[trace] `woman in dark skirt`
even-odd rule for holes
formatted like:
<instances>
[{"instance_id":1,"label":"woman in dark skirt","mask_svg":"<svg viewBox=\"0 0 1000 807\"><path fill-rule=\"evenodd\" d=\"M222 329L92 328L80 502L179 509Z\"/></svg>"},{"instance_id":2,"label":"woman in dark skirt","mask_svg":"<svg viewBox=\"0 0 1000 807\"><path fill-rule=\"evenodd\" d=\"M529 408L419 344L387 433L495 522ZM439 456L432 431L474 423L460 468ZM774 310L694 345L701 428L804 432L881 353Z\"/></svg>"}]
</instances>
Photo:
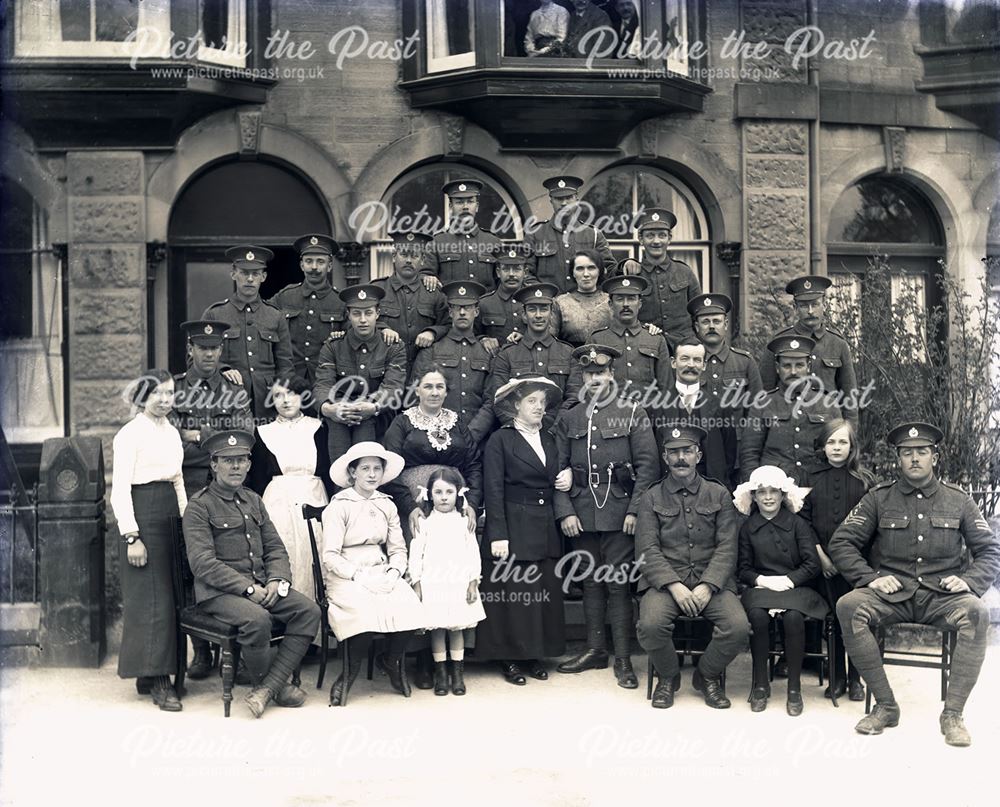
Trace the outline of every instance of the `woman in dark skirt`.
<instances>
[{"instance_id":1,"label":"woman in dark skirt","mask_svg":"<svg viewBox=\"0 0 1000 807\"><path fill-rule=\"evenodd\" d=\"M523 377L504 384L495 394L495 404L512 407L513 420L490 437L483 458L486 517L481 593L487 618L478 625L475 655L478 660L497 660L507 681L518 686L526 683L525 672L540 681L549 677L541 659L565 653L565 630L562 591L555 567L563 551L551 504L558 470L555 440L541 428L546 409L556 406L562 396L557 385L544 377Z\"/></svg>"},{"instance_id":2,"label":"woman in dark skirt","mask_svg":"<svg viewBox=\"0 0 1000 807\"><path fill-rule=\"evenodd\" d=\"M121 678L136 678L139 690L149 685L153 701L163 711L180 711L182 707L168 676L177 667L177 635L173 573L176 544L175 526L187 503L182 472L183 448L178 430L166 420L173 406L174 382L167 370L147 370L134 388L133 401L139 411L116 435L113 442L113 475L110 501L122 536L120 574L124 607L123 630L118 669Z\"/></svg>"},{"instance_id":3,"label":"woman in dark skirt","mask_svg":"<svg viewBox=\"0 0 1000 807\"><path fill-rule=\"evenodd\" d=\"M832 611L838 598L854 589L838 571L826 551L833 533L874 483L873 475L860 465L858 440L853 425L845 419L835 419L825 423L816 441L817 457L815 464L807 467L804 483L810 489L800 515L811 523L818 540L817 549L822 573L813 584L827 600ZM846 655L839 620L834 621L834 646L831 651L833 669L825 695L831 697L831 688L838 698L847 691L851 701L865 700L864 687L857 669Z\"/></svg>"},{"instance_id":4,"label":"woman in dark skirt","mask_svg":"<svg viewBox=\"0 0 1000 807\"><path fill-rule=\"evenodd\" d=\"M737 487L734 497L736 509L748 516L740 529L737 574L739 582L747 586L742 598L752 630L751 645L753 680L750 701L752 712L765 710L770 692L767 671L771 611L781 612L785 652L788 668L786 709L789 715L798 717L802 713L801 672L805 651L805 617L822 618L828 613L828 606L821 596L807 584L820 572L815 533L806 521L797 515L807 490L797 487L792 479L776 466L762 466L751 474L749 481Z\"/></svg>"}]
</instances>

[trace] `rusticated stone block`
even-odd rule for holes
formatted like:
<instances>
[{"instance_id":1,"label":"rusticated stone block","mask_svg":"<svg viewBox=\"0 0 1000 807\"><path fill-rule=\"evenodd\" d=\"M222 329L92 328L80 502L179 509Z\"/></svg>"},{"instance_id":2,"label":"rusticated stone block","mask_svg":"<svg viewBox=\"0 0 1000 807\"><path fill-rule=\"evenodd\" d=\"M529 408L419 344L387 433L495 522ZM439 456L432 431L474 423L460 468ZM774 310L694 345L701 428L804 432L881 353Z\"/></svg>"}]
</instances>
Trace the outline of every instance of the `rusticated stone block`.
<instances>
[{"instance_id":1,"label":"rusticated stone block","mask_svg":"<svg viewBox=\"0 0 1000 807\"><path fill-rule=\"evenodd\" d=\"M746 182L748 187L763 188L794 188L805 189L807 185L807 164L804 159L796 158L748 158L746 165Z\"/></svg>"},{"instance_id":2,"label":"rusticated stone block","mask_svg":"<svg viewBox=\"0 0 1000 807\"><path fill-rule=\"evenodd\" d=\"M749 249L778 250L805 249L807 238L806 201L804 197L787 194L750 194L748 202Z\"/></svg>"},{"instance_id":3,"label":"rusticated stone block","mask_svg":"<svg viewBox=\"0 0 1000 807\"><path fill-rule=\"evenodd\" d=\"M143 157L141 153L102 152L88 153L73 152L67 155L67 177L70 194L76 196L133 196L142 194Z\"/></svg>"},{"instance_id":4,"label":"rusticated stone block","mask_svg":"<svg viewBox=\"0 0 1000 807\"><path fill-rule=\"evenodd\" d=\"M119 381L80 381L73 384L72 407L76 428L92 428L96 426L114 426L123 424L129 419L130 405L126 398L126 392L130 378Z\"/></svg>"},{"instance_id":5,"label":"rusticated stone block","mask_svg":"<svg viewBox=\"0 0 1000 807\"><path fill-rule=\"evenodd\" d=\"M785 49L784 43L772 45L767 55L760 59L744 62L744 70L755 68L760 74L759 78L755 72L744 80L771 82L790 82L805 83L807 79L807 59L801 58L793 64L798 45L794 46L791 52Z\"/></svg>"},{"instance_id":6,"label":"rusticated stone block","mask_svg":"<svg viewBox=\"0 0 1000 807\"><path fill-rule=\"evenodd\" d=\"M72 334L139 334L143 333L144 313L144 294L139 290L132 291L99 292L75 292L72 299Z\"/></svg>"},{"instance_id":7,"label":"rusticated stone block","mask_svg":"<svg viewBox=\"0 0 1000 807\"><path fill-rule=\"evenodd\" d=\"M742 14L742 27L746 34L746 41L750 42L765 41L775 43L783 43L797 30L806 24L804 3L772 4L760 4L743 2L741 6Z\"/></svg>"},{"instance_id":8,"label":"rusticated stone block","mask_svg":"<svg viewBox=\"0 0 1000 807\"><path fill-rule=\"evenodd\" d=\"M72 200L70 208L70 232L72 241L95 243L106 242L139 242L143 240L143 206L140 200L118 199L100 199L79 198Z\"/></svg>"},{"instance_id":9,"label":"rusticated stone block","mask_svg":"<svg viewBox=\"0 0 1000 807\"><path fill-rule=\"evenodd\" d=\"M145 360L145 341L141 335L78 335L73 339L71 367L74 379L130 378L139 376L144 368Z\"/></svg>"},{"instance_id":10,"label":"rusticated stone block","mask_svg":"<svg viewBox=\"0 0 1000 807\"><path fill-rule=\"evenodd\" d=\"M123 245L92 247L71 245L69 252L69 268L71 281L75 287L134 287L142 284L145 267L145 257L143 247L139 245Z\"/></svg>"},{"instance_id":11,"label":"rusticated stone block","mask_svg":"<svg viewBox=\"0 0 1000 807\"><path fill-rule=\"evenodd\" d=\"M750 153L781 154L805 154L807 145L807 129L804 124L792 123L749 123L744 126L744 139L746 151Z\"/></svg>"},{"instance_id":12,"label":"rusticated stone block","mask_svg":"<svg viewBox=\"0 0 1000 807\"><path fill-rule=\"evenodd\" d=\"M774 331L791 322L791 302L784 289L789 279L808 273L807 255L786 255L780 256L755 254L751 252L747 254L745 263L747 275L747 301L751 330L759 331L759 340L766 341Z\"/></svg>"}]
</instances>

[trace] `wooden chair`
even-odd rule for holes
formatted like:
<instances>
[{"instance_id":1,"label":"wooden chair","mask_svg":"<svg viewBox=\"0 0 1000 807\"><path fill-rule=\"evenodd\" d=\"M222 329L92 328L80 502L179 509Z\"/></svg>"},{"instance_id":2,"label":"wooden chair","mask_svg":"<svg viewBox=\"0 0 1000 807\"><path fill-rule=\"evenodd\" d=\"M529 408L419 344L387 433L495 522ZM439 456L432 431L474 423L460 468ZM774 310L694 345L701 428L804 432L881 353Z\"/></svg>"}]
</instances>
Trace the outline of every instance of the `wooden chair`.
<instances>
[{"instance_id":1,"label":"wooden chair","mask_svg":"<svg viewBox=\"0 0 1000 807\"><path fill-rule=\"evenodd\" d=\"M695 626L699 624L711 624L704 616L690 617L682 615L676 618L673 640L681 662L689 656L692 660L704 654L704 649L696 649L695 644L701 639L695 633ZM647 688L646 699L651 701L654 687L654 677L659 677L650 659L647 663ZM724 670L721 677L721 682L724 690L726 683L726 671Z\"/></svg>"},{"instance_id":2,"label":"wooden chair","mask_svg":"<svg viewBox=\"0 0 1000 807\"><path fill-rule=\"evenodd\" d=\"M804 620L807 626L811 624L820 626L821 632L820 651L805 651L804 658L822 659L818 672L818 686L824 686L824 670L832 670L832 650L834 646L834 622L835 616L832 612L821 618L805 616ZM778 626L782 621L782 614L778 614L769 621L769 637L768 666L769 680L774 681L775 668L777 660L784 655L783 649L776 649L776 642ZM831 685L831 699L834 707L840 708L834 689Z\"/></svg>"},{"instance_id":3,"label":"wooden chair","mask_svg":"<svg viewBox=\"0 0 1000 807\"><path fill-rule=\"evenodd\" d=\"M946 700L952 661L958 637L957 630L916 623L895 623L911 627L930 628L941 632L941 644L939 652L928 652L907 650L885 649L886 626L880 625L873 629L883 663L887 666L901 666L919 668L936 669L940 671L940 696L942 701ZM866 687L865 713L870 713L872 696L870 687Z\"/></svg>"},{"instance_id":4,"label":"wooden chair","mask_svg":"<svg viewBox=\"0 0 1000 807\"><path fill-rule=\"evenodd\" d=\"M187 556L181 518L175 522L176 542L174 573L174 583L177 608L177 667L175 686L179 698L183 695L187 666L187 637L191 636L209 642L220 650L220 673L222 681L222 696L225 718L230 716L233 688L240 656L237 628L221 621L203 611L194 601L193 587L194 579ZM273 643L283 639L283 632L277 627L271 638ZM300 683L300 670L296 669L291 681L297 687Z\"/></svg>"}]
</instances>

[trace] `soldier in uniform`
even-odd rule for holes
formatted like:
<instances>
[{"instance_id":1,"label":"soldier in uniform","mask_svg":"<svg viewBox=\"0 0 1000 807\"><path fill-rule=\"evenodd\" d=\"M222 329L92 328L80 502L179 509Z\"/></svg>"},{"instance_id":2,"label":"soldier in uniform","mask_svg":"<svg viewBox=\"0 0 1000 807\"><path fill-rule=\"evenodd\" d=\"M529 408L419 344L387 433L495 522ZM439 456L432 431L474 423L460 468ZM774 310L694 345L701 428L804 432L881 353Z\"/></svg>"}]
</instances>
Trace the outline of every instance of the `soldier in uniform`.
<instances>
[{"instance_id":1,"label":"soldier in uniform","mask_svg":"<svg viewBox=\"0 0 1000 807\"><path fill-rule=\"evenodd\" d=\"M695 470L701 456L699 446L706 433L696 426L674 426L662 451L669 475L649 488L640 500L636 538L636 557L643 571L639 586L642 596L637 632L640 645L647 651L659 679L651 701L654 708L671 708L680 680L679 664L672 637L677 617L705 617L715 626L715 634L706 648L693 675L692 685L712 708L723 709L731 705L720 680L726 667L747 644L750 627L743 606L737 597L734 579L738 550L738 520L731 494L723 485L703 477Z\"/></svg>"},{"instance_id":2,"label":"soldier in uniform","mask_svg":"<svg viewBox=\"0 0 1000 807\"><path fill-rule=\"evenodd\" d=\"M583 604L587 633L587 650L557 666L560 673L574 673L607 667L608 659L605 634L606 614L609 619L614 649L614 672L618 685L631 690L639 686L630 660L630 636L634 617L628 579L635 559L635 534L640 496L659 477L659 459L651 427L643 409L637 404L608 393L613 384L612 361L622 358L618 350L603 345L587 344L573 351L573 359L581 366L585 387L584 400L560 419L555 430L559 467L569 469L572 481L569 490L554 493L554 513L572 547L574 576L586 575L583 582Z\"/></svg>"},{"instance_id":3,"label":"soldier in uniform","mask_svg":"<svg viewBox=\"0 0 1000 807\"><path fill-rule=\"evenodd\" d=\"M645 302L643 298L648 289L648 281L642 276L618 277L604 280L602 288L609 296L609 305L612 315L612 325L596 330L591 337L591 342L615 348L622 354L622 359L613 364L615 378L620 394L641 399L651 417L656 421L652 406L658 402L658 398L671 389L670 353L663 335L653 335L640 323L639 318Z\"/></svg>"},{"instance_id":4,"label":"soldier in uniform","mask_svg":"<svg viewBox=\"0 0 1000 807\"><path fill-rule=\"evenodd\" d=\"M251 408L256 418L263 419L266 415L268 394L274 379L292 376L294 368L288 324L284 315L279 309L259 298L259 290L267 275L266 264L274 257L270 249L253 246L240 246L226 250L226 257L232 261L231 276L235 283L234 296L208 306L201 319L225 324L222 362L239 373L250 392Z\"/></svg>"},{"instance_id":5,"label":"soldier in uniform","mask_svg":"<svg viewBox=\"0 0 1000 807\"><path fill-rule=\"evenodd\" d=\"M485 397L490 373L490 355L474 334L474 321L479 314L478 301L485 290L481 284L469 281L457 281L441 287L448 301L451 325L449 332L432 346L419 351L415 360L411 378L418 379L435 366L440 369L446 380L447 394L444 405L458 414L459 422L468 429L476 443L481 443L490 433L494 418L492 407Z\"/></svg>"},{"instance_id":6,"label":"soldier in uniform","mask_svg":"<svg viewBox=\"0 0 1000 807\"><path fill-rule=\"evenodd\" d=\"M940 727L948 745L969 746L972 740L963 720L964 705L978 678L985 654L990 621L989 610L982 599L1000 572L1000 544L973 499L959 487L939 480L935 474L942 432L932 424L904 423L889 432L887 440L896 449L901 478L873 487L854 508L830 539L829 554L837 568L855 589L838 600L837 611L847 652L875 696L876 707L855 726L861 734L877 734L899 723L900 711L887 677L872 628L904 622L925 624L958 632Z\"/></svg>"},{"instance_id":7,"label":"soldier in uniform","mask_svg":"<svg viewBox=\"0 0 1000 807\"><path fill-rule=\"evenodd\" d=\"M224 325L208 320L182 322L181 328L187 333L189 364L187 372L175 376L175 397L171 421L180 433L184 451L183 472L185 487L189 499L210 482L210 457L204 446L207 440L219 430L239 429L252 432L254 425L249 406L249 394L244 386L231 382L220 370ZM195 680L206 678L213 668L209 643L192 637L194 656L186 675Z\"/></svg>"},{"instance_id":8,"label":"soldier in uniform","mask_svg":"<svg viewBox=\"0 0 1000 807\"><path fill-rule=\"evenodd\" d=\"M539 283L523 286L513 297L523 308L527 331L518 342L505 345L493 360L487 394L487 402L491 401L497 390L513 378L532 376L543 376L556 383L560 390L564 408L569 408L579 402L580 372L570 374L574 364L572 346L556 338L551 329L554 296L559 292L553 284ZM555 416L550 413L546 415L545 427L550 428Z\"/></svg>"},{"instance_id":9,"label":"soldier in uniform","mask_svg":"<svg viewBox=\"0 0 1000 807\"><path fill-rule=\"evenodd\" d=\"M700 283L694 272L686 263L672 259L666 251L672 237L672 230L676 223L676 217L669 209L651 208L645 211L639 219L637 227L643 254L641 263L633 260L624 262L620 268L624 274L641 276L650 283L650 298L645 302L641 316L642 322L652 322L663 329L671 349L682 339L693 334L691 319L687 306L690 301L702 293Z\"/></svg>"},{"instance_id":10,"label":"soldier in uniform","mask_svg":"<svg viewBox=\"0 0 1000 807\"><path fill-rule=\"evenodd\" d=\"M480 340L491 355L495 355L500 348L520 337L526 331L523 308L514 298L515 293L523 287L528 276L531 264L531 247L523 242L503 243L503 249L498 253L495 268L497 279L497 287L479 300L480 314L476 322L476 331L481 334Z\"/></svg>"},{"instance_id":11,"label":"soldier in uniform","mask_svg":"<svg viewBox=\"0 0 1000 807\"><path fill-rule=\"evenodd\" d=\"M182 518L186 551L194 578L195 598L201 609L219 620L237 628L242 657L255 685L244 700L254 717L260 718L270 701L285 707L299 707L305 702L305 692L287 681L302 659L320 624L320 608L310 597L290 588L291 574L287 552L258 495L243 485L249 470L253 435L241 430L215 432L204 444L211 457L212 483L192 497ZM272 661L270 653L270 642L275 621L283 626L284 636Z\"/></svg>"},{"instance_id":12,"label":"soldier in uniform","mask_svg":"<svg viewBox=\"0 0 1000 807\"><path fill-rule=\"evenodd\" d=\"M391 342L401 339L406 351L407 364L411 367L418 349L430 346L450 328L446 298L440 290L429 291L420 278L420 270L425 264L430 237L413 232L393 232L393 275L372 281L383 290L385 295L379 304L379 327L384 329L382 333L384 341Z\"/></svg>"},{"instance_id":13,"label":"soldier in uniform","mask_svg":"<svg viewBox=\"0 0 1000 807\"><path fill-rule=\"evenodd\" d=\"M857 378L849 345L843 336L825 326L826 290L833 284L829 277L810 275L795 278L786 285L786 292L793 296L797 322L793 325L778 331L775 336L795 335L809 337L814 343L811 357L811 370L819 379L826 391L838 391L842 393L842 401L839 405L846 419L857 429L859 420ZM777 383L775 356L769 349L765 349L760 359L760 374L765 389L772 389Z\"/></svg>"},{"instance_id":14,"label":"soldier in uniform","mask_svg":"<svg viewBox=\"0 0 1000 807\"><path fill-rule=\"evenodd\" d=\"M602 259L606 276L613 273L617 265L605 236L594 227L582 223L583 209L579 203L579 192L584 180L573 176L558 176L546 180L542 183L548 191L553 213L552 219L539 223L531 233L526 233L526 241L530 246L534 257L532 271L538 281L556 285L560 294L577 288L573 276L573 259L581 249L595 250Z\"/></svg>"},{"instance_id":15,"label":"soldier in uniform","mask_svg":"<svg viewBox=\"0 0 1000 807\"><path fill-rule=\"evenodd\" d=\"M297 239L293 245L300 256L300 267L304 276L304 282L289 284L268 301L283 312L288 323L295 373L308 381L311 385L315 383L316 363L323 341L332 333L345 331L346 311L337 291L329 281L333 256L338 246L330 236L319 234L308 234Z\"/></svg>"},{"instance_id":16,"label":"soldier in uniform","mask_svg":"<svg viewBox=\"0 0 1000 807\"><path fill-rule=\"evenodd\" d=\"M450 223L448 229L437 233L432 240L430 273L439 279L441 285L460 280L477 282L487 289L493 289L496 257L502 248L502 243L498 237L481 229L476 222L482 183L472 179L462 179L445 183L442 191L447 195L450 213Z\"/></svg>"},{"instance_id":17,"label":"soldier in uniform","mask_svg":"<svg viewBox=\"0 0 1000 807\"><path fill-rule=\"evenodd\" d=\"M787 335L774 338L767 347L776 357L779 386L764 395L760 406L750 410L740 450L740 473L744 481L760 465L775 465L796 481L804 480L807 467L815 455L815 442L825 422L841 416L838 408L826 402L826 394L810 377L810 357L814 347L812 339L804 336Z\"/></svg>"},{"instance_id":18,"label":"soldier in uniform","mask_svg":"<svg viewBox=\"0 0 1000 807\"><path fill-rule=\"evenodd\" d=\"M379 304L385 293L382 287L371 284L350 286L339 293L348 313L348 331L342 339L332 335L325 341L319 354L314 399L321 416L327 419L330 458L341 457L353 443L363 441L379 441L402 402L407 371L405 348L400 344L386 344L376 327L379 311Z\"/></svg>"}]
</instances>

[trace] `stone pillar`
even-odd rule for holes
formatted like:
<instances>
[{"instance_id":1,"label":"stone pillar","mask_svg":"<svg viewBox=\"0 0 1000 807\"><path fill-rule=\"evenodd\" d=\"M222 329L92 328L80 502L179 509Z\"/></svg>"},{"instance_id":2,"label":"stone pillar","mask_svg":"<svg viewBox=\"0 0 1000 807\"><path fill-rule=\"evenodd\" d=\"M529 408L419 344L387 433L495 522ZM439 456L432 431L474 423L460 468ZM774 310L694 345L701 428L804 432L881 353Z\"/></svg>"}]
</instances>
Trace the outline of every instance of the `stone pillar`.
<instances>
[{"instance_id":1,"label":"stone pillar","mask_svg":"<svg viewBox=\"0 0 1000 807\"><path fill-rule=\"evenodd\" d=\"M782 289L790 277L807 273L809 268L809 238L808 123L804 121L754 119L742 121L743 195L745 229L742 292L744 304L743 323L748 325L747 334L757 334L763 343L774 331L785 324L783 306L788 300ZM804 64L792 69L790 56L783 48L784 41L795 30L806 25L806 6L802 0L741 0L742 27L749 42L765 41L770 45L770 55L762 60L743 59L744 79L750 73L761 83L805 83L807 79Z\"/></svg>"}]
</instances>

